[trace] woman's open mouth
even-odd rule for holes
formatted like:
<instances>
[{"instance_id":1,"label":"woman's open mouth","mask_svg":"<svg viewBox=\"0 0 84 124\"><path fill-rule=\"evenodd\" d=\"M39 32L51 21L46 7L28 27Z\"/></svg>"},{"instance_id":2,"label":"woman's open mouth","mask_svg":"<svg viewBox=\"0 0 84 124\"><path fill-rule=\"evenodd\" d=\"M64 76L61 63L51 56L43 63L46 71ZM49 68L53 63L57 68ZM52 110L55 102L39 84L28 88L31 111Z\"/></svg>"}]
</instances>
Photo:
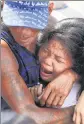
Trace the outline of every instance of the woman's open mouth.
<instances>
[{"instance_id":1,"label":"woman's open mouth","mask_svg":"<svg viewBox=\"0 0 84 124\"><path fill-rule=\"evenodd\" d=\"M50 77L52 75L52 71L50 71L42 67L41 66L40 73L41 77Z\"/></svg>"}]
</instances>

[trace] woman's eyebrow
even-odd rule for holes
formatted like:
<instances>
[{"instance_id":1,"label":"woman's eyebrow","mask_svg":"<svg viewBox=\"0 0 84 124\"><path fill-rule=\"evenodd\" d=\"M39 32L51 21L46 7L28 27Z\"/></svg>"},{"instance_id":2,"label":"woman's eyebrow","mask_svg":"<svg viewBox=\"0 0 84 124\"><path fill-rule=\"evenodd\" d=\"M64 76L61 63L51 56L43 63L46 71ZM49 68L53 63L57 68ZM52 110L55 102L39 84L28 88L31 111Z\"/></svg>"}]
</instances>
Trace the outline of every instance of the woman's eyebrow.
<instances>
[{"instance_id":1,"label":"woman's eyebrow","mask_svg":"<svg viewBox=\"0 0 84 124\"><path fill-rule=\"evenodd\" d=\"M61 59L62 60L66 60L64 58L55 54L55 58Z\"/></svg>"}]
</instances>

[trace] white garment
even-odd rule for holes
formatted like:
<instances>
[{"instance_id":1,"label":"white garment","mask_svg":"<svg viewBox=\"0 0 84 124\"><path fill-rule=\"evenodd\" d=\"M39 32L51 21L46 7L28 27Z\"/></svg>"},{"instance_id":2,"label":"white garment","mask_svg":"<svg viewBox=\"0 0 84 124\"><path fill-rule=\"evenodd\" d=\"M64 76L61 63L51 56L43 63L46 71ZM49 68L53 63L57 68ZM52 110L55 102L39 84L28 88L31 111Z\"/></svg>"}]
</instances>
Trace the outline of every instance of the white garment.
<instances>
[{"instance_id":1,"label":"white garment","mask_svg":"<svg viewBox=\"0 0 84 124\"><path fill-rule=\"evenodd\" d=\"M1 112L1 124L3 124L8 121L9 121L16 116L16 113L12 110L4 110L2 111Z\"/></svg>"},{"instance_id":2,"label":"white garment","mask_svg":"<svg viewBox=\"0 0 84 124\"><path fill-rule=\"evenodd\" d=\"M79 93L81 86L79 83L74 83L72 88L69 94L65 100L64 103L61 108L63 108L71 106L76 105Z\"/></svg>"}]
</instances>

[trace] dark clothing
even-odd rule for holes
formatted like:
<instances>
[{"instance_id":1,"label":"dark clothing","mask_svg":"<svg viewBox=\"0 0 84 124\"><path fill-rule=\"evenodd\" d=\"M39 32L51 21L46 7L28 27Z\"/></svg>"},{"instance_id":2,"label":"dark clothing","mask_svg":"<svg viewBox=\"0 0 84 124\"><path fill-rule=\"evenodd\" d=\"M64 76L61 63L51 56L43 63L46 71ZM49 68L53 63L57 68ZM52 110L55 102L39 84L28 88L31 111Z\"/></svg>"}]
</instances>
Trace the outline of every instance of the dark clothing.
<instances>
[{"instance_id":1,"label":"dark clothing","mask_svg":"<svg viewBox=\"0 0 84 124\"><path fill-rule=\"evenodd\" d=\"M19 73L24 80L25 82L29 87L32 86L36 85L39 81L39 63L36 57L29 51L25 48L21 46L16 42L15 41L13 37L8 29L5 25L2 25L1 39L2 39L7 43L14 54L18 62L19 66Z\"/></svg>"},{"instance_id":2,"label":"dark clothing","mask_svg":"<svg viewBox=\"0 0 84 124\"><path fill-rule=\"evenodd\" d=\"M28 87L30 87L38 84L39 80L39 63L35 55L34 55L29 51L25 48L19 45L14 39L7 27L3 24L2 25L1 39L3 39L8 45L14 54L18 62L19 66L19 73L25 82Z\"/></svg>"}]
</instances>

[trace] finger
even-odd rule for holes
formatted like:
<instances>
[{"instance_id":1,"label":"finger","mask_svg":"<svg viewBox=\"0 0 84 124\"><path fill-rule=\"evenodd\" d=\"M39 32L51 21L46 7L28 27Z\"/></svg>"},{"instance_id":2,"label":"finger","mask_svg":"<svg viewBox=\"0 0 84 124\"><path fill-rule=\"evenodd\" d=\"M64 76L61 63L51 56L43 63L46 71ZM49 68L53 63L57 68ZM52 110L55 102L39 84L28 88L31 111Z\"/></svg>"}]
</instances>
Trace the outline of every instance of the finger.
<instances>
[{"instance_id":1,"label":"finger","mask_svg":"<svg viewBox=\"0 0 84 124\"><path fill-rule=\"evenodd\" d=\"M84 114L81 115L82 119L81 117L82 124L84 124Z\"/></svg>"},{"instance_id":2,"label":"finger","mask_svg":"<svg viewBox=\"0 0 84 124\"><path fill-rule=\"evenodd\" d=\"M34 91L34 97L35 99L38 95L38 86L35 86Z\"/></svg>"},{"instance_id":3,"label":"finger","mask_svg":"<svg viewBox=\"0 0 84 124\"><path fill-rule=\"evenodd\" d=\"M76 119L76 113L74 112L73 119L74 123Z\"/></svg>"},{"instance_id":4,"label":"finger","mask_svg":"<svg viewBox=\"0 0 84 124\"><path fill-rule=\"evenodd\" d=\"M31 93L34 100L34 88L32 86L31 91Z\"/></svg>"},{"instance_id":5,"label":"finger","mask_svg":"<svg viewBox=\"0 0 84 124\"><path fill-rule=\"evenodd\" d=\"M55 107L56 107L58 103L60 100L60 96L56 96L53 102L52 101L52 106Z\"/></svg>"},{"instance_id":6,"label":"finger","mask_svg":"<svg viewBox=\"0 0 84 124\"><path fill-rule=\"evenodd\" d=\"M30 92L31 92L31 88L28 88Z\"/></svg>"},{"instance_id":7,"label":"finger","mask_svg":"<svg viewBox=\"0 0 84 124\"><path fill-rule=\"evenodd\" d=\"M43 85L41 83L40 86L38 88L38 95L39 97L42 93L43 89Z\"/></svg>"},{"instance_id":8,"label":"finger","mask_svg":"<svg viewBox=\"0 0 84 124\"><path fill-rule=\"evenodd\" d=\"M44 90L42 93L38 98L40 101L44 93Z\"/></svg>"},{"instance_id":9,"label":"finger","mask_svg":"<svg viewBox=\"0 0 84 124\"><path fill-rule=\"evenodd\" d=\"M51 93L48 98L46 102L46 106L49 107L50 107L55 97L55 92L51 92Z\"/></svg>"},{"instance_id":10,"label":"finger","mask_svg":"<svg viewBox=\"0 0 84 124\"><path fill-rule=\"evenodd\" d=\"M79 113L77 113L76 118L76 122L75 120L76 124L82 124L80 123L81 121L81 117Z\"/></svg>"},{"instance_id":11,"label":"finger","mask_svg":"<svg viewBox=\"0 0 84 124\"><path fill-rule=\"evenodd\" d=\"M40 101L41 103L41 105L45 105L46 101L49 96L51 92L51 89L49 88L45 88L44 92Z\"/></svg>"},{"instance_id":12,"label":"finger","mask_svg":"<svg viewBox=\"0 0 84 124\"><path fill-rule=\"evenodd\" d=\"M67 97L61 97L61 98L58 104L60 106L62 106L66 98Z\"/></svg>"}]
</instances>

